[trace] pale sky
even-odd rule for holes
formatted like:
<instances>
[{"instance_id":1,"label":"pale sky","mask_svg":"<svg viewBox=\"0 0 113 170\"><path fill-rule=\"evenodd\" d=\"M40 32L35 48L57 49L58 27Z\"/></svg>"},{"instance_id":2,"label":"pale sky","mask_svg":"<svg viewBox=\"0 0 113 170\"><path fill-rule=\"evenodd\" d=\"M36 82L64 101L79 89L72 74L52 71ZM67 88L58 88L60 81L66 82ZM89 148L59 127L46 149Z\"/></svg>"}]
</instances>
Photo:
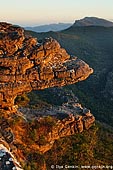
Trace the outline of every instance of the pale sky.
<instances>
[{"instance_id":1,"label":"pale sky","mask_svg":"<svg viewBox=\"0 0 113 170\"><path fill-rule=\"evenodd\" d=\"M65 22L69 22L74 23L75 19L80 19L87 16L94 16L106 19L113 19L113 0L0 0L0 21L4 21L8 22L22 26L27 26L40 25L54 23Z\"/></svg>"}]
</instances>

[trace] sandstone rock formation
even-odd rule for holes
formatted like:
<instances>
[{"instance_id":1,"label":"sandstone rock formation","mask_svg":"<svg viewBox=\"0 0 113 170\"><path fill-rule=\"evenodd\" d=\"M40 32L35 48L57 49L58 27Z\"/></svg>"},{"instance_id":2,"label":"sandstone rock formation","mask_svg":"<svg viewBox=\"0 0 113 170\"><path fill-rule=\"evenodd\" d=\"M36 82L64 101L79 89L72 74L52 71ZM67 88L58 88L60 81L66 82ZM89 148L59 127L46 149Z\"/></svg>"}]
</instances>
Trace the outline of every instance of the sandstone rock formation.
<instances>
[{"instance_id":1,"label":"sandstone rock formation","mask_svg":"<svg viewBox=\"0 0 113 170\"><path fill-rule=\"evenodd\" d=\"M49 116L50 115L56 118L55 126L54 124L51 129L47 134L46 132L45 139L46 143L44 144L39 145L39 148L40 152L44 153L48 151L53 145L55 141L56 140L62 137L64 137L79 133L83 132L83 130L87 130L91 127L95 120L95 117L89 112L91 111L87 109L82 107L81 104L70 101L70 102L63 104L62 106L56 107L53 108L46 112L48 113L45 113ZM42 122L44 121L44 117L41 117L37 122L37 124ZM54 109L54 114L53 112ZM43 136L43 131L42 134Z\"/></svg>"},{"instance_id":2,"label":"sandstone rock formation","mask_svg":"<svg viewBox=\"0 0 113 170\"><path fill-rule=\"evenodd\" d=\"M50 87L59 86L63 86L68 84L72 84L85 79L90 75L93 71L86 63L76 57L71 58L64 49L60 47L59 43L55 40L51 38L47 38L40 43L36 39L29 36L25 36L24 30L22 28L5 23L0 23L0 107L8 109L14 105L14 100L16 96L24 92L28 92L32 90L38 90Z\"/></svg>"},{"instance_id":3,"label":"sandstone rock formation","mask_svg":"<svg viewBox=\"0 0 113 170\"><path fill-rule=\"evenodd\" d=\"M3 136L0 139L1 146L0 151L1 155L1 159L4 160L2 164L1 163L0 168L5 166L7 162L9 163L7 166L11 167L15 165L15 159L11 162L8 160L13 157L17 159L17 160L23 164L28 161L25 155L25 153L30 153L34 152L43 154L52 148L54 142L62 137L64 137L72 135L83 132L84 130L88 130L91 127L95 120L94 116L89 112L91 111L87 109L82 107L78 102L72 101L65 103L61 106L53 106L52 108L48 108L48 110L34 110L34 112L29 108L22 108L17 111L18 112L12 113L10 112L12 111L2 111L0 110L1 117L0 122L0 134ZM4 156L6 152L8 157ZM39 115L41 111L42 115L39 116ZM41 162L37 162L38 165ZM4 146L4 150L2 149ZM12 153L10 152L12 149Z\"/></svg>"},{"instance_id":4,"label":"sandstone rock formation","mask_svg":"<svg viewBox=\"0 0 113 170\"><path fill-rule=\"evenodd\" d=\"M88 109L82 107L79 103L75 102L69 102L60 107L54 107L48 111L45 110L45 115L39 118L36 114L34 117L30 117L31 125L29 122L29 118L25 112L29 112L25 109L22 113L18 111L16 106L14 105L14 101L17 96L26 92L29 92L33 90L39 90L51 87L58 87L66 85L75 83L79 81L85 80L93 71L85 62L81 60L76 57L72 57L62 48L60 46L58 42L52 38L46 38L40 42L30 36L26 35L23 29L17 26L5 23L0 23L0 116L0 139L1 145L0 152L2 156L1 160L6 152L9 160L9 154L11 157L11 153L8 151L11 149L13 153L17 157L19 161L23 163L27 159L25 156L27 152L31 154L32 151L39 151L43 153L49 150L53 145L55 140L63 137L77 133L81 133L85 129L91 128L90 127L95 120L95 119ZM47 125L48 122L45 122L47 115L51 115L55 121L55 125L49 120L48 128ZM12 164L6 160L8 165L12 167L14 166L14 160ZM4 145L3 141L7 142L7 146L3 152ZM60 116L67 116L62 119L57 118L60 112ZM2 166L6 166L5 162ZM9 150L6 149L9 147Z\"/></svg>"}]
</instances>

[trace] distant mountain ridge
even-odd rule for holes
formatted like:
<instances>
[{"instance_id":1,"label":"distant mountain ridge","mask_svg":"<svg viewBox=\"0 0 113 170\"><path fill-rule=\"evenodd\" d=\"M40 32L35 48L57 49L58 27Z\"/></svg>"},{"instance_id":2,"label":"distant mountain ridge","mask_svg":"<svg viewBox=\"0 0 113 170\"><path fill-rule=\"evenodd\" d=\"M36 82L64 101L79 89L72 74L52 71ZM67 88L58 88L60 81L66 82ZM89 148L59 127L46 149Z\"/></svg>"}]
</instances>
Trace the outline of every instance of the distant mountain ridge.
<instances>
[{"instance_id":1,"label":"distant mountain ridge","mask_svg":"<svg viewBox=\"0 0 113 170\"><path fill-rule=\"evenodd\" d=\"M74 22L73 27L80 26L100 26L109 27L113 27L113 22L100 18L94 17L86 17L84 18L79 20L75 20L75 24Z\"/></svg>"},{"instance_id":2,"label":"distant mountain ridge","mask_svg":"<svg viewBox=\"0 0 113 170\"><path fill-rule=\"evenodd\" d=\"M69 54L79 56L90 65L94 70L94 74L87 81L86 79L85 85L82 81L82 86L78 84L75 87L73 84L73 89L74 93L77 93L77 95L81 101L82 101L92 109L92 111L96 118L107 123L112 125L113 127L113 118L111 118L111 116L113 112L113 105L111 104L113 100L113 27L97 26L71 26L71 27L65 30L58 32L52 32L43 33L29 32L32 36L36 37L41 40L42 39L46 37L52 37L59 41L62 47L66 49ZM86 91L87 93L87 99L86 96ZM83 99L83 95L84 97L85 95L84 100ZM92 102L90 104L90 101L94 101ZM72 85L71 88L72 90ZM109 107L109 112L108 110ZM107 112L107 117L106 115Z\"/></svg>"},{"instance_id":3,"label":"distant mountain ridge","mask_svg":"<svg viewBox=\"0 0 113 170\"><path fill-rule=\"evenodd\" d=\"M73 24L69 23L61 23L55 24L57 23L53 24L43 25L32 27L25 27L26 30L29 30L37 32L42 32L55 31L60 31L68 28Z\"/></svg>"},{"instance_id":4,"label":"distant mountain ridge","mask_svg":"<svg viewBox=\"0 0 113 170\"><path fill-rule=\"evenodd\" d=\"M75 20L75 23L74 24L70 23L58 23L43 25L31 27L24 27L25 30L28 30L40 33L41 32L57 31L61 31L69 28L70 27L76 27L91 26L100 26L109 27L113 27L113 22L108 20L96 17L84 17L84 18L79 20Z\"/></svg>"}]
</instances>

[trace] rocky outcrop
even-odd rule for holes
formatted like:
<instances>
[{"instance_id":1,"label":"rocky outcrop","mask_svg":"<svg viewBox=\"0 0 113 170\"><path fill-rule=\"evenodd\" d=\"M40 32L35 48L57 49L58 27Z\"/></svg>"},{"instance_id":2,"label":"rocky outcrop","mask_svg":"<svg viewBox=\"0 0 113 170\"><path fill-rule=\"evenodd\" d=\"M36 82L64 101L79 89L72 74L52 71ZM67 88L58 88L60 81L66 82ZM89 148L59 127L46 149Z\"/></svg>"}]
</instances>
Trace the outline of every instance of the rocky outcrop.
<instances>
[{"instance_id":1,"label":"rocky outcrop","mask_svg":"<svg viewBox=\"0 0 113 170\"><path fill-rule=\"evenodd\" d=\"M52 127L50 131L44 136L45 138L46 144L43 144L39 145L39 148L40 152L44 153L48 151L53 145L56 139L57 141L59 138L68 136L83 132L84 130L88 130L91 127L95 120L94 116L89 112L91 111L87 109L82 107L81 104L77 103L71 101L71 102L66 103L59 107L53 108L48 111L48 115L50 115L56 118L56 122L55 123ZM42 118L39 118L38 123L44 121L44 120L43 116ZM54 109L54 114L53 112Z\"/></svg>"},{"instance_id":2,"label":"rocky outcrop","mask_svg":"<svg viewBox=\"0 0 113 170\"><path fill-rule=\"evenodd\" d=\"M6 141L8 145L12 148L15 146L20 150L17 146L22 144L25 140L27 145L25 146L32 149L35 145L36 149L42 153L43 153L47 152L53 145L55 141L62 137L64 137L72 135L83 132L83 131L88 129L91 127L95 120L94 116L89 112L91 111L83 107L79 103L74 101L70 101L70 102L65 103L61 106L54 106L46 110L42 108L43 109L38 111L38 110L27 108L20 108L15 114L11 114L11 112L7 110L7 119L3 118L6 111L2 113L1 112L0 127L0 133L2 136L4 141ZM26 142L30 140L31 141L30 145ZM24 136L27 136L28 139L24 139ZM30 124L29 126L29 122L33 122ZM19 131L17 130L19 127ZM24 125L24 130L23 128Z\"/></svg>"},{"instance_id":3,"label":"rocky outcrop","mask_svg":"<svg viewBox=\"0 0 113 170\"><path fill-rule=\"evenodd\" d=\"M0 116L0 135L1 139L0 152L2 163L0 165L4 170L6 167L14 169L21 169L21 166L16 162L19 165L15 165L15 161L12 157L17 157L17 160L22 163L22 165L29 166L29 161L36 159L35 165L38 167L40 162L36 161L39 157L41 161L41 155L37 152L44 153L50 149L53 145L55 141L61 137L63 137L77 133L81 133L84 129L89 129L95 120L94 116L90 112L88 109L84 108L76 101L69 101L61 106L56 108L55 106L48 110L40 110L40 112L44 114L40 115L37 110L35 114L32 113L32 116L28 116L28 112L27 108L21 108L21 113L19 109L18 111L16 105L14 105L14 101L17 96L29 91L35 90L39 90L51 87L60 87L66 85L75 83L86 79L93 71L85 62L81 60L76 57L72 57L62 48L60 46L58 42L52 38L46 38L40 42L30 36L24 34L24 30L20 27L5 23L0 23ZM42 169L46 169L45 164L42 163ZM4 142L6 142L8 146L4 147ZM74 97L74 100L78 99ZM9 153L11 149L12 153ZM28 108L30 112L32 111ZM27 164L25 165L25 161Z\"/></svg>"},{"instance_id":4,"label":"rocky outcrop","mask_svg":"<svg viewBox=\"0 0 113 170\"><path fill-rule=\"evenodd\" d=\"M0 107L7 109L14 107L14 100L16 96L25 92L28 92L32 90L38 90L56 86L63 86L68 84L72 84L85 79L90 75L93 71L86 63L76 57L71 58L64 49L60 47L59 43L55 40L51 38L47 38L39 43L36 39L29 36L25 36L24 31L22 28L5 23L0 23Z\"/></svg>"}]
</instances>

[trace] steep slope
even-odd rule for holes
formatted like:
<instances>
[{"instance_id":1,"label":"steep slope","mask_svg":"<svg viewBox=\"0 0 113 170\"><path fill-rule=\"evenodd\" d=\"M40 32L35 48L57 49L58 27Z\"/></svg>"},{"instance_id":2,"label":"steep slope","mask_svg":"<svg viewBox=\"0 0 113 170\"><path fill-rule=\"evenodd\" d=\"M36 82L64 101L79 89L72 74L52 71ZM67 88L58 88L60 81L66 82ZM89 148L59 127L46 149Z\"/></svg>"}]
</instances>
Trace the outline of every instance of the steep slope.
<instances>
[{"instance_id":1,"label":"steep slope","mask_svg":"<svg viewBox=\"0 0 113 170\"><path fill-rule=\"evenodd\" d=\"M46 154L45 152L45 157L47 164L47 170L50 170L51 165L53 165L54 168L58 169L58 167L64 170L69 169L99 169L112 169L113 167L112 151L113 149L113 131L108 128L104 128L106 127L106 125L102 125L98 122L95 122L97 123L88 130L83 132L83 133L61 139L55 142L51 150L49 150Z\"/></svg>"},{"instance_id":2,"label":"steep slope","mask_svg":"<svg viewBox=\"0 0 113 170\"><path fill-rule=\"evenodd\" d=\"M47 38L42 43L38 43L35 38L29 37L24 37L24 30L1 22L1 37L0 42L1 48L0 53L1 57L0 58L0 95L1 107L4 108L13 106L14 100L18 94L20 94L24 92L28 92L32 90L38 90L56 86L63 86L68 84L72 84L79 81L86 79L93 71L86 63L76 57L72 58L68 55L64 49L60 47L59 43L55 40L51 38Z\"/></svg>"},{"instance_id":3,"label":"steep slope","mask_svg":"<svg viewBox=\"0 0 113 170\"><path fill-rule=\"evenodd\" d=\"M67 87L70 89L75 93L86 106L89 106L93 113L96 117L98 119L112 125L113 127L113 118L112 120L113 108L112 101L113 97L112 93L113 89L112 83L113 83L112 79L113 67L113 35L113 28L103 27L90 26L86 27L71 27L68 29L60 32L54 33L56 32L52 32L41 34L37 34L33 32L29 32L34 36L34 35L39 37L39 39L44 37L51 36L58 40L61 44L68 52L70 54L75 54L80 57L88 63L89 63L92 68L94 68L94 74L84 82L75 86Z\"/></svg>"},{"instance_id":4,"label":"steep slope","mask_svg":"<svg viewBox=\"0 0 113 170\"><path fill-rule=\"evenodd\" d=\"M85 17L85 18L78 20L77 19L73 25L73 27L80 26L80 27L83 26L100 26L109 27L113 27L113 22L100 18L94 17Z\"/></svg>"},{"instance_id":5,"label":"steep slope","mask_svg":"<svg viewBox=\"0 0 113 170\"><path fill-rule=\"evenodd\" d=\"M92 72L93 74L93 69L89 67L89 65L84 62L76 57L70 57L64 49L60 47L59 43L53 38L47 38L42 41L38 41L34 38L25 34L22 28L5 23L1 22L0 25L0 141L1 145L0 150L0 167L2 170L9 169L7 170L16 169L35 169L46 170L46 164L44 159L43 161L43 154L51 148L56 140L62 137L68 136L79 133L83 132L91 127L95 120L94 116L90 112L89 110L79 104L77 100L72 101L68 101L68 102L59 107L52 106L49 108L41 109L40 111L36 110L35 111L26 106L26 108L17 109L18 107L15 99L17 96L33 90L39 90L51 87L59 87L75 83L86 79ZM29 161L33 162L29 165ZM21 165L18 163L19 161Z\"/></svg>"}]
</instances>

